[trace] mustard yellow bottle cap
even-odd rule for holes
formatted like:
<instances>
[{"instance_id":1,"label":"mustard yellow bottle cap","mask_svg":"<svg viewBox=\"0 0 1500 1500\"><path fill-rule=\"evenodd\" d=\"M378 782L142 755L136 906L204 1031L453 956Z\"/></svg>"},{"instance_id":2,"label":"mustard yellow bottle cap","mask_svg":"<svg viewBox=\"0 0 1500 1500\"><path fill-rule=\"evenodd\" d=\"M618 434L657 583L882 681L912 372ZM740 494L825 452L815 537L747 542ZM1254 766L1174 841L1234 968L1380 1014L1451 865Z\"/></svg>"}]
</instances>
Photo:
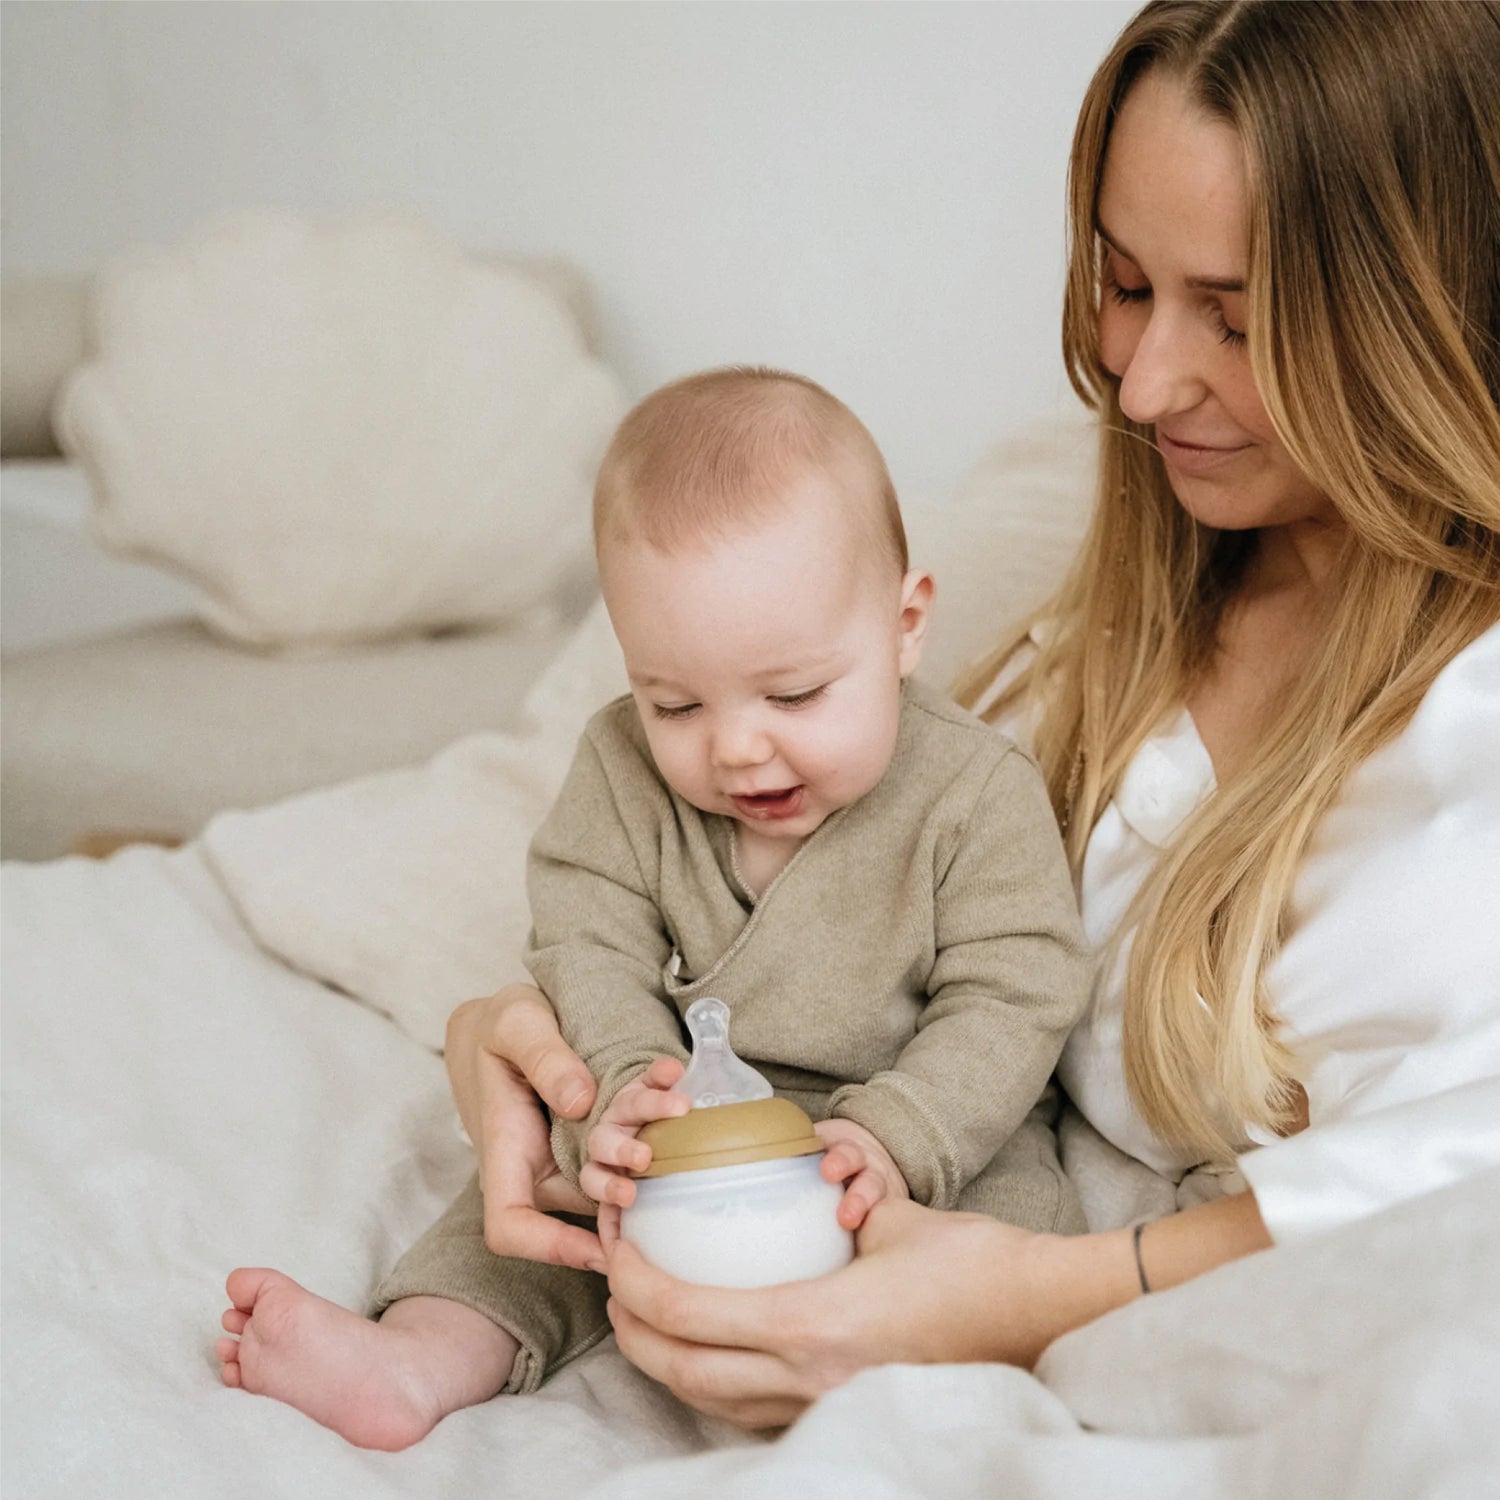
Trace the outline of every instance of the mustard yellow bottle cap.
<instances>
[{"instance_id":1,"label":"mustard yellow bottle cap","mask_svg":"<svg viewBox=\"0 0 1500 1500\"><path fill-rule=\"evenodd\" d=\"M774 1097L693 1110L680 1117L650 1123L641 1129L639 1139L650 1146L653 1154L650 1166L635 1176L656 1177L697 1170L808 1155L824 1150L807 1113L789 1100Z\"/></svg>"}]
</instances>

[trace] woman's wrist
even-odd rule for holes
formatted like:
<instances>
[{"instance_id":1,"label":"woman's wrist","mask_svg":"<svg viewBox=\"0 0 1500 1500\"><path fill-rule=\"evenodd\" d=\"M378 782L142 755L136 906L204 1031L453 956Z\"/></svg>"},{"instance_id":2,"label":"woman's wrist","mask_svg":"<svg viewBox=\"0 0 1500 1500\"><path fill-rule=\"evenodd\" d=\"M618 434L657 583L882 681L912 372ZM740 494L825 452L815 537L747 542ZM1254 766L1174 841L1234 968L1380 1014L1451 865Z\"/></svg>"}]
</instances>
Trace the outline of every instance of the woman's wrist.
<instances>
[{"instance_id":1,"label":"woman's wrist","mask_svg":"<svg viewBox=\"0 0 1500 1500\"><path fill-rule=\"evenodd\" d=\"M1028 1243L1022 1275L1031 1316L1028 1341L1032 1364L1053 1340L1151 1292L1164 1291L1228 1262L1272 1245L1252 1193L1244 1192L1149 1222L1138 1237L1133 1227L1076 1236L1036 1235Z\"/></svg>"},{"instance_id":2,"label":"woman's wrist","mask_svg":"<svg viewBox=\"0 0 1500 1500\"><path fill-rule=\"evenodd\" d=\"M1077 1235L1037 1235L1030 1244L1026 1263L1027 1302L1033 1311L1033 1333L1028 1368L1054 1340L1142 1296L1130 1231L1124 1229Z\"/></svg>"},{"instance_id":3,"label":"woman's wrist","mask_svg":"<svg viewBox=\"0 0 1500 1500\"><path fill-rule=\"evenodd\" d=\"M1253 1192L1243 1191L1147 1223L1140 1239L1141 1269L1153 1293L1173 1287L1226 1263L1271 1246L1272 1240L1262 1219Z\"/></svg>"},{"instance_id":4,"label":"woman's wrist","mask_svg":"<svg viewBox=\"0 0 1500 1500\"><path fill-rule=\"evenodd\" d=\"M1036 1235L1029 1238L1019 1262L1004 1266L1002 1256L991 1261L990 1276L1019 1275L1021 1296L1016 1299L1014 1286L999 1304L1011 1314L1011 1327L1000 1331L1009 1351L1001 1356L1031 1366L1053 1340L1151 1292L1160 1292L1272 1244L1252 1193L1245 1192L1149 1222L1139 1237L1132 1228L1072 1236Z\"/></svg>"},{"instance_id":5,"label":"woman's wrist","mask_svg":"<svg viewBox=\"0 0 1500 1500\"><path fill-rule=\"evenodd\" d=\"M924 1257L939 1270L925 1304L927 1316L911 1320L920 1330L920 1346L907 1356L925 1362L1003 1362L1030 1368L1054 1339L1141 1295L1128 1231L1072 1236L1028 1232L989 1218L967 1214L935 1215L944 1228L939 1239L929 1239ZM953 1296L954 1288L968 1289L962 1299Z\"/></svg>"}]
</instances>

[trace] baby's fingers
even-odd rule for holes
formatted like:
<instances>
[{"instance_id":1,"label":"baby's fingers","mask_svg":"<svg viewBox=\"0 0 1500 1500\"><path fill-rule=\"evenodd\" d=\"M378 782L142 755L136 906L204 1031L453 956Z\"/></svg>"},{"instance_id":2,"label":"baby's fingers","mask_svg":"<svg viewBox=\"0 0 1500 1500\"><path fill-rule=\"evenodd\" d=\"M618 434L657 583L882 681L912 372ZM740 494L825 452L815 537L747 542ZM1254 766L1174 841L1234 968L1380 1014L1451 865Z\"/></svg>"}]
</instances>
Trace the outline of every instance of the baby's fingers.
<instances>
[{"instance_id":1,"label":"baby's fingers","mask_svg":"<svg viewBox=\"0 0 1500 1500\"><path fill-rule=\"evenodd\" d=\"M630 1206L635 1197L635 1183L627 1176L590 1160L581 1167L579 1180L582 1190L600 1205Z\"/></svg>"},{"instance_id":2,"label":"baby's fingers","mask_svg":"<svg viewBox=\"0 0 1500 1500\"><path fill-rule=\"evenodd\" d=\"M866 1153L860 1145L850 1140L841 1140L833 1144L824 1154L821 1166L822 1176L829 1182L843 1182L866 1170L869 1164Z\"/></svg>"},{"instance_id":3,"label":"baby's fingers","mask_svg":"<svg viewBox=\"0 0 1500 1500\"><path fill-rule=\"evenodd\" d=\"M685 1096L652 1086L641 1086L639 1082L620 1091L605 1112L600 1125L617 1125L633 1130L653 1121L680 1116L688 1111L691 1105Z\"/></svg>"},{"instance_id":4,"label":"baby's fingers","mask_svg":"<svg viewBox=\"0 0 1500 1500\"><path fill-rule=\"evenodd\" d=\"M655 1060L641 1077L648 1087L659 1090L670 1090L681 1078L685 1071L684 1065L678 1058L662 1057Z\"/></svg>"},{"instance_id":5,"label":"baby's fingers","mask_svg":"<svg viewBox=\"0 0 1500 1500\"><path fill-rule=\"evenodd\" d=\"M587 1141L587 1152L590 1160L602 1166L627 1171L642 1171L651 1163L650 1147L637 1139L634 1131L606 1120L590 1131Z\"/></svg>"},{"instance_id":6,"label":"baby's fingers","mask_svg":"<svg viewBox=\"0 0 1500 1500\"><path fill-rule=\"evenodd\" d=\"M859 1173L847 1187L837 1212L837 1220L842 1227L851 1231L859 1229L874 1206L888 1196L888 1185L883 1175L875 1170L864 1170Z\"/></svg>"}]
</instances>

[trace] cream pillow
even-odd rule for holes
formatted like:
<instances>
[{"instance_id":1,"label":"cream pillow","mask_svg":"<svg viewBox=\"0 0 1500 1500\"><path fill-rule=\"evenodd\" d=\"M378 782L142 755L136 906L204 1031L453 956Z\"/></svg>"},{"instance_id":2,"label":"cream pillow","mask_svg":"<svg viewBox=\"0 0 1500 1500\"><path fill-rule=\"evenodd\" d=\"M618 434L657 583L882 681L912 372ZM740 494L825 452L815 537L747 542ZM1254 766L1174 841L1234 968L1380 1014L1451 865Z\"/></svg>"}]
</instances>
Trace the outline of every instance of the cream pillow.
<instances>
[{"instance_id":1,"label":"cream pillow","mask_svg":"<svg viewBox=\"0 0 1500 1500\"><path fill-rule=\"evenodd\" d=\"M94 529L104 546L176 572L202 589L204 620L230 637L258 645L326 645L515 618L548 596L588 555L588 501L594 470L624 405L612 376L585 351L581 331L553 290L518 269L469 255L420 222L384 214L319 225L268 213L219 221L173 249L135 252L106 269L95 288L93 359L72 377L59 400L58 425L63 446L86 466L95 492Z\"/></svg>"},{"instance_id":2,"label":"cream pillow","mask_svg":"<svg viewBox=\"0 0 1500 1500\"><path fill-rule=\"evenodd\" d=\"M448 1015L457 1003L527 976L520 960L531 923L524 882L526 847L564 781L578 737L595 709L627 689L624 667L602 601L598 601L526 699L523 711L529 734L482 733L465 737L421 767L375 774L254 811L223 813L209 823L198 844L258 943L288 964L336 987L392 1017L403 1030L434 1050L441 1049Z\"/></svg>"},{"instance_id":3,"label":"cream pillow","mask_svg":"<svg viewBox=\"0 0 1500 1500\"><path fill-rule=\"evenodd\" d=\"M955 496L941 505L919 501L902 505L912 564L933 571L937 585L933 622L922 658L921 676L947 688L964 668L991 651L1010 627L1041 606L1058 587L1082 540L1093 505L1097 467L1097 427L1091 415L1073 406L1062 414L1033 422L990 449L962 481Z\"/></svg>"},{"instance_id":4,"label":"cream pillow","mask_svg":"<svg viewBox=\"0 0 1500 1500\"><path fill-rule=\"evenodd\" d=\"M619 652L601 601L529 694L525 707L530 733L475 735L460 741L424 767L373 776L253 812L224 814L212 821L201 840L203 851L259 943L295 968L319 977L391 1016L402 1028L432 1048L441 1047L447 1015L458 1002L525 975L520 959L530 922L524 887L525 848L561 784L580 732L593 711L627 688ZM992 451L964 484L954 505L924 508L913 528L913 557L939 575L939 606L931 643L936 669L922 671L929 681L993 644L1005 621L1041 602L1060 577L1081 534L1093 487L1092 430L1080 418L1034 427Z\"/></svg>"}]
</instances>

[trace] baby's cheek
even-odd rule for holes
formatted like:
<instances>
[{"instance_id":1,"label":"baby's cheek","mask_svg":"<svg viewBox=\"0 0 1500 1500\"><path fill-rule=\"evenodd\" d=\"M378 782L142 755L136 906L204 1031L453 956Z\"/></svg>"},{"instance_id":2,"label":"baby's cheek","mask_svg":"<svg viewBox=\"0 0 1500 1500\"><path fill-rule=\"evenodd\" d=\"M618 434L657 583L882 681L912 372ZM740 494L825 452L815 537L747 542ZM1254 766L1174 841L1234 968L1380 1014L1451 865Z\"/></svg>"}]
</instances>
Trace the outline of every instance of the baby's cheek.
<instances>
[{"instance_id":1,"label":"baby's cheek","mask_svg":"<svg viewBox=\"0 0 1500 1500\"><path fill-rule=\"evenodd\" d=\"M876 767L867 763L851 766L847 762L840 767L836 776L824 785L828 787L826 799L831 805L840 808L850 806L864 797L872 790L879 780Z\"/></svg>"},{"instance_id":2,"label":"baby's cheek","mask_svg":"<svg viewBox=\"0 0 1500 1500\"><path fill-rule=\"evenodd\" d=\"M867 725L863 734L850 737L838 758L829 765L830 776L838 780L841 803L847 805L867 794L880 780L889 766L895 747L895 725L877 723Z\"/></svg>"},{"instance_id":3,"label":"baby's cheek","mask_svg":"<svg viewBox=\"0 0 1500 1500\"><path fill-rule=\"evenodd\" d=\"M658 769L672 789L688 800L696 802L703 794L702 778L693 757L670 743L657 744L653 743L651 747Z\"/></svg>"}]
</instances>

